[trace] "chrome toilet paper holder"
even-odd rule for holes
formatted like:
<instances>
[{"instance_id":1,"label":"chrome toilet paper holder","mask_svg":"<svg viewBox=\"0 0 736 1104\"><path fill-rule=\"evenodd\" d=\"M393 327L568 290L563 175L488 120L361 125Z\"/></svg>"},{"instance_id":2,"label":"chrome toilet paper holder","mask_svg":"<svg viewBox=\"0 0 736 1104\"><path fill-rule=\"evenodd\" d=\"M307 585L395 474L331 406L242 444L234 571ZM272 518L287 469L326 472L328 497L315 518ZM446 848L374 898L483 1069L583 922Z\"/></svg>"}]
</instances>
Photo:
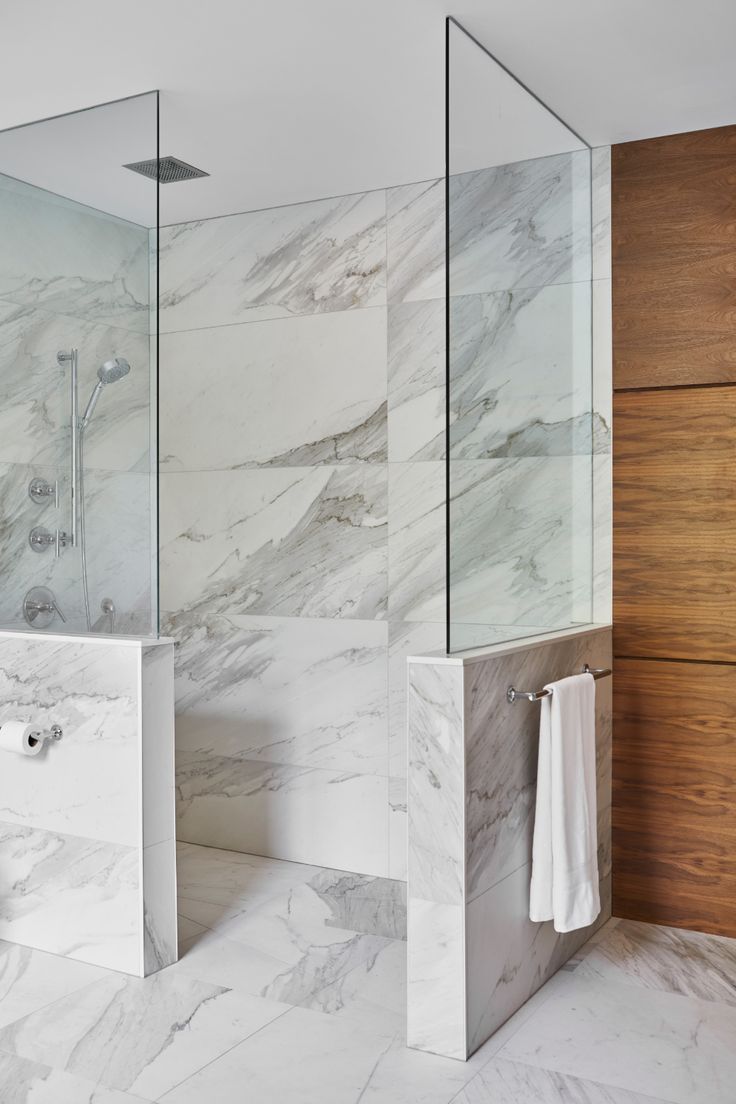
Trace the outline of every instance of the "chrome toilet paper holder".
<instances>
[{"instance_id":1,"label":"chrome toilet paper holder","mask_svg":"<svg viewBox=\"0 0 736 1104\"><path fill-rule=\"evenodd\" d=\"M63 735L63 730L59 725L55 724L47 730L40 730L31 732L28 737L30 745L34 746L40 742L44 742L48 740L52 740L57 741L61 739Z\"/></svg>"}]
</instances>

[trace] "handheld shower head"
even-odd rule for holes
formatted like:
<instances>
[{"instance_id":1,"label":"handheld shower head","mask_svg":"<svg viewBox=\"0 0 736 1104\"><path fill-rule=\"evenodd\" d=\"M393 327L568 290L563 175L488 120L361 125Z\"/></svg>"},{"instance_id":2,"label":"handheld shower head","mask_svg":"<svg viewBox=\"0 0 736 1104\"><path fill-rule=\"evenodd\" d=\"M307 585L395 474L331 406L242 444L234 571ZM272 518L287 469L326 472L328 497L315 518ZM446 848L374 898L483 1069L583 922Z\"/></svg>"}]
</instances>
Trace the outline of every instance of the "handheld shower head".
<instances>
[{"instance_id":1,"label":"handheld shower head","mask_svg":"<svg viewBox=\"0 0 736 1104\"><path fill-rule=\"evenodd\" d=\"M98 379L101 384L106 385L117 381L126 375L130 372L130 365L128 361L121 357L116 357L106 361L98 368Z\"/></svg>"},{"instance_id":2,"label":"handheld shower head","mask_svg":"<svg viewBox=\"0 0 736 1104\"><path fill-rule=\"evenodd\" d=\"M116 357L102 363L97 372L98 380L89 400L80 424L82 430L86 427L90 420L102 391L104 387L121 379L130 372L130 364L125 358Z\"/></svg>"}]
</instances>

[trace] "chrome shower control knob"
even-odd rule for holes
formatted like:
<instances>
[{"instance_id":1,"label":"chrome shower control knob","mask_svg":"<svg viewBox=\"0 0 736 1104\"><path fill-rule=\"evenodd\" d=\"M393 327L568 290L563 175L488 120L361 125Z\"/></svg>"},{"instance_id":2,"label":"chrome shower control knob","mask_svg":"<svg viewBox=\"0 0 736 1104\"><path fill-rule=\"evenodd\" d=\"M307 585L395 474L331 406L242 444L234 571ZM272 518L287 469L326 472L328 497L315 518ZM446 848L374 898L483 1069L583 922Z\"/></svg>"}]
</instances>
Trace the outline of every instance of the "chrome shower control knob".
<instances>
[{"instance_id":1,"label":"chrome shower control knob","mask_svg":"<svg viewBox=\"0 0 736 1104\"><path fill-rule=\"evenodd\" d=\"M28 488L28 494L30 499L37 504L42 505L52 498L56 501L57 495L57 486L40 477L35 477L30 482Z\"/></svg>"},{"instance_id":2,"label":"chrome shower control knob","mask_svg":"<svg viewBox=\"0 0 736 1104\"><path fill-rule=\"evenodd\" d=\"M43 553L56 544L57 539L55 534L43 527L37 526L32 529L29 535L29 544L32 550L38 553Z\"/></svg>"}]
</instances>

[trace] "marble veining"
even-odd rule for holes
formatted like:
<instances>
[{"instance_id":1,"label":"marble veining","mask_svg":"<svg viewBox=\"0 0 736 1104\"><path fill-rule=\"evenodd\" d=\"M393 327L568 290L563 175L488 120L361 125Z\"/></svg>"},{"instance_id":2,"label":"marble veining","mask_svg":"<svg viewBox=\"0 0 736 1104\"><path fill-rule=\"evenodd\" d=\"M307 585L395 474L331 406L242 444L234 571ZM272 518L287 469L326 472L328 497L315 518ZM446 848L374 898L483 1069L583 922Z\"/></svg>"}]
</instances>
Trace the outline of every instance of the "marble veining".
<instances>
[{"instance_id":1,"label":"marble veining","mask_svg":"<svg viewBox=\"0 0 736 1104\"><path fill-rule=\"evenodd\" d=\"M161 466L163 471L191 471L237 469L267 465L293 467L324 464L379 463L386 460L386 308L375 308L269 321L247 326L230 325L165 335L161 339ZM217 372L202 372L206 362L217 364Z\"/></svg>"},{"instance_id":2,"label":"marble veining","mask_svg":"<svg viewBox=\"0 0 736 1104\"><path fill-rule=\"evenodd\" d=\"M369 466L296 468L161 476L161 606L169 610L201 609L228 614L261 613L268 615L373 618L385 615L387 585L385 527L387 510L385 467Z\"/></svg>"},{"instance_id":3,"label":"marble veining","mask_svg":"<svg viewBox=\"0 0 736 1104\"><path fill-rule=\"evenodd\" d=\"M195 750L239 758L387 775L386 696L386 651L387 629L385 622L273 617L182 614L165 616L164 629L177 640L176 694L178 714L177 736L179 751Z\"/></svg>"},{"instance_id":4,"label":"marble veining","mask_svg":"<svg viewBox=\"0 0 736 1104\"><path fill-rule=\"evenodd\" d=\"M433 300L395 304L388 307L388 426L389 460L394 462L443 460L445 452L445 392L446 360L445 305L443 300Z\"/></svg>"},{"instance_id":5,"label":"marble veining","mask_svg":"<svg viewBox=\"0 0 736 1104\"><path fill-rule=\"evenodd\" d=\"M523 1101L536 1104L658 1104L651 1096L625 1090L591 1080L585 1080L548 1070L543 1070L521 1063L499 1058L491 1061L469 1082L453 1100L452 1104L517 1104Z\"/></svg>"},{"instance_id":6,"label":"marble veining","mask_svg":"<svg viewBox=\"0 0 736 1104\"><path fill-rule=\"evenodd\" d=\"M161 297L160 316L162 332L245 321L348 310L356 307L385 305L385 195L379 191L346 196L163 228L160 235Z\"/></svg>"},{"instance_id":7,"label":"marble veining","mask_svg":"<svg viewBox=\"0 0 736 1104\"><path fill-rule=\"evenodd\" d=\"M4 244L0 263L0 297L24 307L39 307L58 315L66 315L147 334L149 330L149 251L148 232L145 228L108 216L8 177L0 177L0 236Z\"/></svg>"}]
</instances>

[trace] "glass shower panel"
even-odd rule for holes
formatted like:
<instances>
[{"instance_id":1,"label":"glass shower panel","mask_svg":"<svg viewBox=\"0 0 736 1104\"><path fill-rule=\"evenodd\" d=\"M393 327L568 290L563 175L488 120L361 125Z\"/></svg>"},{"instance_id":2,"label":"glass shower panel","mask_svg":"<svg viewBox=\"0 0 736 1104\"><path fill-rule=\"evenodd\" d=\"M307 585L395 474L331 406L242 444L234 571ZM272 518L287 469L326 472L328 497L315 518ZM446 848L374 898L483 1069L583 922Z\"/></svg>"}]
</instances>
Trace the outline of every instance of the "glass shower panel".
<instances>
[{"instance_id":1,"label":"glass shower panel","mask_svg":"<svg viewBox=\"0 0 736 1104\"><path fill-rule=\"evenodd\" d=\"M592 551L591 151L588 146L501 66L462 27L448 21L447 207L447 430L448 652L479 647L591 621Z\"/></svg>"},{"instance_id":2,"label":"glass shower panel","mask_svg":"<svg viewBox=\"0 0 736 1104\"><path fill-rule=\"evenodd\" d=\"M0 481L3 568L0 589L0 628L147 635L157 633L157 376L158 94L147 94L0 132ZM152 161L153 179L134 173L128 163Z\"/></svg>"}]
</instances>

